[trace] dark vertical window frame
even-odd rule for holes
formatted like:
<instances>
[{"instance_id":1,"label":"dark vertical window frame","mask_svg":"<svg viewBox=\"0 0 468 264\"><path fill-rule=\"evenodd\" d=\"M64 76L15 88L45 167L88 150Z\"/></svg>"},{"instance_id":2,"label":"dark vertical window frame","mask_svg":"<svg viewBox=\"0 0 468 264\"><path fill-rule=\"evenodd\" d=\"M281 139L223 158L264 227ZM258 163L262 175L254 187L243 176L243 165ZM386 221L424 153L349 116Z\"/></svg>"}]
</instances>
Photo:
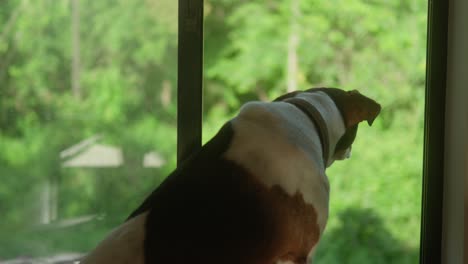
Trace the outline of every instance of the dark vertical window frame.
<instances>
[{"instance_id":1,"label":"dark vertical window frame","mask_svg":"<svg viewBox=\"0 0 468 264\"><path fill-rule=\"evenodd\" d=\"M203 65L203 0L179 0L178 13L178 49L177 114L177 162L179 166L187 157L201 148L202 128L202 87Z\"/></svg>"},{"instance_id":2,"label":"dark vertical window frame","mask_svg":"<svg viewBox=\"0 0 468 264\"><path fill-rule=\"evenodd\" d=\"M444 140L445 118L445 100L447 69L448 14L448 1L444 0L428 0L428 23L426 83L426 91L424 139L424 154L423 175L422 198L421 234L420 253L420 263L426 264L433 263L440 263L441 259L442 235L442 209L444 174Z\"/></svg>"}]
</instances>

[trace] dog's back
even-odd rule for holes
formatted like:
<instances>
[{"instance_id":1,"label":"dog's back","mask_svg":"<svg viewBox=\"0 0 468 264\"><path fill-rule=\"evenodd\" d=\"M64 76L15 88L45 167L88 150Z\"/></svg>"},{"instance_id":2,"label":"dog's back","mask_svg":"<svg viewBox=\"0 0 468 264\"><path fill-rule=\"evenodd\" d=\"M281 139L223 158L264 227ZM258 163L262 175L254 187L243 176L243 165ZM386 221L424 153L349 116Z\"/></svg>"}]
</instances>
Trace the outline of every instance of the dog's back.
<instances>
[{"instance_id":1,"label":"dog's back","mask_svg":"<svg viewBox=\"0 0 468 264\"><path fill-rule=\"evenodd\" d=\"M198 263L255 264L306 263L311 257L325 227L328 216L329 185L324 169L333 162L337 144L347 132L346 124L355 129L358 124L347 122L330 96L322 91L304 95L300 100L317 105L317 111L326 123L319 128L304 112L292 104L281 102L264 103L258 102L246 104L235 118L224 125L217 135L169 176L131 215L128 220L97 247L82 263ZM366 118L373 120L381 109L379 105L371 101L373 112L360 112L357 123ZM344 145L347 149L355 138L347 138ZM321 142L326 133L328 145Z\"/></svg>"},{"instance_id":2,"label":"dog's back","mask_svg":"<svg viewBox=\"0 0 468 264\"><path fill-rule=\"evenodd\" d=\"M83 263L221 263L270 264L280 260L290 260L296 263L305 263L311 249L318 241L320 234L317 211L312 204L307 203L299 189L304 188L316 188L317 184L310 174L317 173L314 163L300 148L291 144L280 131L282 126L273 113L264 111L253 105L242 110L240 115L225 125L217 135L198 153L172 174L167 179L136 211L129 220L115 231L92 252ZM328 204L328 193L324 193L324 198ZM275 182L282 178L284 182Z\"/></svg>"}]
</instances>

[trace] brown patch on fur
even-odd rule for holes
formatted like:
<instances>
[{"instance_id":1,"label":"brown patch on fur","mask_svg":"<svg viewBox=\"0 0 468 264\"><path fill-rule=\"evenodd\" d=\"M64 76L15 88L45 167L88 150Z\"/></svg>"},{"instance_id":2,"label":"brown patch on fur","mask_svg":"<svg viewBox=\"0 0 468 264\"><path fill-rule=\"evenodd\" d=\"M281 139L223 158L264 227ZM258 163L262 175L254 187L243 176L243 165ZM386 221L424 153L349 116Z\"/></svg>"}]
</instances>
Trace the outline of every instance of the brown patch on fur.
<instances>
[{"instance_id":1,"label":"brown patch on fur","mask_svg":"<svg viewBox=\"0 0 468 264\"><path fill-rule=\"evenodd\" d=\"M216 263L233 264L273 264L280 260L289 260L304 264L308 255L319 239L320 232L317 222L317 213L314 207L306 203L300 193L291 196L278 186L266 187L252 174L242 167L229 160L221 158L210 162L209 167L202 163L194 162L189 166L190 175L180 174L176 175L155 194L146 225L145 254L146 263L197 263L212 264Z\"/></svg>"},{"instance_id":2,"label":"brown patch on fur","mask_svg":"<svg viewBox=\"0 0 468 264\"><path fill-rule=\"evenodd\" d=\"M251 263L275 263L279 260L284 261L292 261L298 264L307 262L307 257L314 246L318 243L320 236L320 230L317 221L317 212L313 206L306 203L301 193L295 193L293 197L278 185L275 185L269 188L259 181L255 175L246 172L245 176L247 177L248 185L255 186L258 202L264 212L263 219L260 219L271 233L267 236L270 240L265 242L266 248L259 249L258 253L264 251L262 259Z\"/></svg>"},{"instance_id":3,"label":"brown patch on fur","mask_svg":"<svg viewBox=\"0 0 468 264\"><path fill-rule=\"evenodd\" d=\"M302 194L297 193L292 197L285 192L280 186L273 186L266 194L266 198L273 210L273 218L276 219L277 237L276 245L280 248L276 251L285 253L279 259L284 261L289 260L298 263L306 263L308 254L317 243L319 239L320 235L319 227L317 223L317 212L313 206L305 203Z\"/></svg>"},{"instance_id":4,"label":"brown patch on fur","mask_svg":"<svg viewBox=\"0 0 468 264\"><path fill-rule=\"evenodd\" d=\"M275 185L269 188L259 181L254 175L247 173L246 175L249 185L255 186L258 202L264 212L263 219L260 219L271 233L268 235L269 241L265 241L264 245L269 245L262 249L258 248L259 257L258 262L244 262L247 263L275 263L279 260L284 261L292 261L297 264L302 263L306 263L308 255L314 246L318 243L320 236L320 230L317 221L317 213L314 206L306 203L301 193L296 193L292 196L279 186Z\"/></svg>"}]
</instances>

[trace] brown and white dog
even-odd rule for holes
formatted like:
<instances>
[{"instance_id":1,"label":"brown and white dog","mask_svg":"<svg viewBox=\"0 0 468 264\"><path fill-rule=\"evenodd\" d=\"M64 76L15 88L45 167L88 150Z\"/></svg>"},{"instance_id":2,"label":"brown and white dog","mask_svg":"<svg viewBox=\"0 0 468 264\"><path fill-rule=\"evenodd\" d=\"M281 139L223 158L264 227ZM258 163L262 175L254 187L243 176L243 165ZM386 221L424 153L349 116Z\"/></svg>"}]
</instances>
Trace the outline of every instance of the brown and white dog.
<instances>
[{"instance_id":1,"label":"brown and white dog","mask_svg":"<svg viewBox=\"0 0 468 264\"><path fill-rule=\"evenodd\" d=\"M311 260L317 244L324 231L328 217L329 185L325 170L336 160L348 158L357 130L358 123L367 120L370 126L381 110L379 104L355 91L345 91L334 88L317 88L285 94L272 102L249 102L243 106L237 116L225 124L214 138L209 141L202 149L177 169L133 212L125 223L117 228L84 259L81 263L125 263L184 264L189 263L218 264L254 264L305 263Z\"/></svg>"}]
</instances>

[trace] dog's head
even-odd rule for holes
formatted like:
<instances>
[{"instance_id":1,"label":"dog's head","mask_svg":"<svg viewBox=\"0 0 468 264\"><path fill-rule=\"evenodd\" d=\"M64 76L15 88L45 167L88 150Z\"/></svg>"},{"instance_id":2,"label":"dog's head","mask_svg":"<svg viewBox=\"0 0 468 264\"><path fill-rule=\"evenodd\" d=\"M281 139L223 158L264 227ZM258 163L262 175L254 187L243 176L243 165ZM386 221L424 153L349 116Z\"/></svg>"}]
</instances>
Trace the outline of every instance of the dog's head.
<instances>
[{"instance_id":1,"label":"dog's head","mask_svg":"<svg viewBox=\"0 0 468 264\"><path fill-rule=\"evenodd\" d=\"M375 101L363 95L356 90L346 91L336 88L314 88L303 91L296 91L281 96L273 101L282 101L286 99L294 97L300 93L304 93L324 92L332 99L340 112L343 119L346 131L336 144L333 154L333 160L341 160L349 157L350 155L352 143L354 142L357 132L359 122L366 121L370 126L372 124L381 111L381 106Z\"/></svg>"}]
</instances>

